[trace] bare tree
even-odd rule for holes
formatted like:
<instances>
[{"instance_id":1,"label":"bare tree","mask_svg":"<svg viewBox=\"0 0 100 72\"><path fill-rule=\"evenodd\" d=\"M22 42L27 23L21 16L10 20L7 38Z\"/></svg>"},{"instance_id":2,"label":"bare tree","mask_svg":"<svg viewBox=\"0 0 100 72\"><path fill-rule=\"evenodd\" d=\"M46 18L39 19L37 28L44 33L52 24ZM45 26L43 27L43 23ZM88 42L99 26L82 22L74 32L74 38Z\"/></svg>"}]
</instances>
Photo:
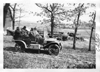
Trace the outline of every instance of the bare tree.
<instances>
[{"instance_id":1,"label":"bare tree","mask_svg":"<svg viewBox=\"0 0 100 72\"><path fill-rule=\"evenodd\" d=\"M62 5L57 3L47 4L43 5L39 3L36 3L37 6L41 8L42 8L43 12L43 13L40 14L46 13L44 15L49 18L51 19L49 20L51 23L51 37L53 37L53 33L54 29L55 21L57 17L57 15L61 16L60 15L65 13L64 10L64 9L60 8L64 6Z\"/></svg>"},{"instance_id":2,"label":"bare tree","mask_svg":"<svg viewBox=\"0 0 100 72\"><path fill-rule=\"evenodd\" d=\"M75 7L74 13L77 13L76 22L74 19L75 23L74 21L75 25L75 29L74 32L75 30L74 34L75 32L74 36L73 45L73 49L75 49L76 41L76 36L79 24L79 19L82 13L86 11L87 8L91 7L95 7L95 4L91 3L93 4L88 3L88 5L87 3L85 8L84 4L83 2L83 4L79 4L79 5L76 9ZM89 45L89 50L91 50L91 40L93 31L95 24L95 16L96 16L94 12L93 16L94 14L93 19L93 24L91 30L90 40ZM83 6L84 6L84 7L83 8Z\"/></svg>"},{"instance_id":3,"label":"bare tree","mask_svg":"<svg viewBox=\"0 0 100 72\"><path fill-rule=\"evenodd\" d=\"M94 27L95 29L95 24L96 12L93 12L92 16L93 18L92 22L91 31L89 42L89 49L87 50L91 51L91 43L93 31Z\"/></svg>"},{"instance_id":4,"label":"bare tree","mask_svg":"<svg viewBox=\"0 0 100 72\"><path fill-rule=\"evenodd\" d=\"M78 13L77 16L76 22L75 24L75 28L74 32L75 30L74 34L73 47L74 50L76 46L75 47L76 43L76 36L79 23L79 19L82 11L81 11L84 4L82 4L80 5L76 8Z\"/></svg>"},{"instance_id":5,"label":"bare tree","mask_svg":"<svg viewBox=\"0 0 100 72\"><path fill-rule=\"evenodd\" d=\"M12 10L11 12L10 10L10 15L12 22L12 27L14 31L15 25L15 15L16 7L17 3L16 2L12 8L11 4L10 6Z\"/></svg>"},{"instance_id":6,"label":"bare tree","mask_svg":"<svg viewBox=\"0 0 100 72\"><path fill-rule=\"evenodd\" d=\"M24 4L20 4L14 3L15 4L6 3L4 6L3 12L4 10L3 17L4 15L3 19L4 17L3 21L3 25L5 28L5 22L8 11L9 13L9 17L11 18L12 26L13 31L15 28L15 22L17 21L19 21L19 25L21 21L21 18L25 16L26 15L22 15L23 12L27 12L23 9L22 10L22 6L20 6ZM20 20L18 20L18 19L19 19Z\"/></svg>"},{"instance_id":7,"label":"bare tree","mask_svg":"<svg viewBox=\"0 0 100 72\"><path fill-rule=\"evenodd\" d=\"M21 4L17 4L16 9L16 11L15 22L18 22L18 26L20 26L21 22L21 18L25 16L26 15L22 14L28 12L24 10L26 9L23 9L24 4L20 3Z\"/></svg>"}]
</instances>

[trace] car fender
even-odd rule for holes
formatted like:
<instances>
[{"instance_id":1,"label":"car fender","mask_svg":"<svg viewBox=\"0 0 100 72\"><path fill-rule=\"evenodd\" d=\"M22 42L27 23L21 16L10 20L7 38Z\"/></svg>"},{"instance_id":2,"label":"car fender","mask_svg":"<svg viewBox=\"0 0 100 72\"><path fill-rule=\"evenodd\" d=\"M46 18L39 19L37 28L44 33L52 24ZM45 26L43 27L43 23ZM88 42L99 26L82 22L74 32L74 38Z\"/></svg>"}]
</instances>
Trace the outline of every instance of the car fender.
<instances>
[{"instance_id":1,"label":"car fender","mask_svg":"<svg viewBox=\"0 0 100 72\"><path fill-rule=\"evenodd\" d=\"M59 44L55 42L52 42L46 45L44 45L44 48L48 48L50 45L55 44L59 46Z\"/></svg>"},{"instance_id":2,"label":"car fender","mask_svg":"<svg viewBox=\"0 0 100 72\"><path fill-rule=\"evenodd\" d=\"M23 44L26 49L27 47L26 43L22 40L13 40L16 42L14 43Z\"/></svg>"}]
</instances>

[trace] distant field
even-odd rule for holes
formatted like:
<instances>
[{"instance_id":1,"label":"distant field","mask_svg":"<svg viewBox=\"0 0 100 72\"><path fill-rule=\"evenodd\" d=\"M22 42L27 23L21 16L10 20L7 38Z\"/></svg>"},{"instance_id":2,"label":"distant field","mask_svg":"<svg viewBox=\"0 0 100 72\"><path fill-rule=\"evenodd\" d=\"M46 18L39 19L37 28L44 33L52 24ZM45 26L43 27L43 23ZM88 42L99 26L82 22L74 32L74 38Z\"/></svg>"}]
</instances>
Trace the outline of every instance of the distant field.
<instances>
[{"instance_id":1,"label":"distant field","mask_svg":"<svg viewBox=\"0 0 100 72\"><path fill-rule=\"evenodd\" d=\"M85 38L89 38L90 36L91 30L89 29L78 29L77 32L77 34L80 34L78 35ZM63 32L66 34L66 33L70 32L74 33L74 29L56 29L56 31ZM95 29L93 32L93 37L95 37Z\"/></svg>"},{"instance_id":2,"label":"distant field","mask_svg":"<svg viewBox=\"0 0 100 72\"><path fill-rule=\"evenodd\" d=\"M40 29L42 31L45 25L47 25L47 29L48 27L50 30L49 24L42 24L42 25L38 23L33 23L29 22L21 21L21 24L18 23L20 22L16 22L15 26L16 24L16 28L18 26L22 28L24 26L25 26L30 29L36 27ZM77 35L78 34L83 37L85 38L89 38L90 36L90 29L78 29ZM73 32L74 34L74 29L60 29L62 28L58 29L55 28L55 31L64 32L64 33ZM95 37L95 31L94 29L93 37ZM8 24L9 22L6 24L9 25L11 24Z\"/></svg>"}]
</instances>

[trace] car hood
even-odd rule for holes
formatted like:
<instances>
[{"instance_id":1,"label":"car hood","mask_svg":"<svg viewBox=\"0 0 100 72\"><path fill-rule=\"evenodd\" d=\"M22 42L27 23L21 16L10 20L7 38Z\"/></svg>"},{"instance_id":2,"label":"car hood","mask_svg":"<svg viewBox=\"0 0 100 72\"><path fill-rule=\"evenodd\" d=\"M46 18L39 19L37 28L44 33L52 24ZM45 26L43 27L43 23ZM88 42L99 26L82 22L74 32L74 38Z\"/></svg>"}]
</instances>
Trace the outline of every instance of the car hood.
<instances>
[{"instance_id":1,"label":"car hood","mask_svg":"<svg viewBox=\"0 0 100 72\"><path fill-rule=\"evenodd\" d=\"M55 42L59 44L59 41L57 39L53 38L46 38L45 41L51 41Z\"/></svg>"}]
</instances>

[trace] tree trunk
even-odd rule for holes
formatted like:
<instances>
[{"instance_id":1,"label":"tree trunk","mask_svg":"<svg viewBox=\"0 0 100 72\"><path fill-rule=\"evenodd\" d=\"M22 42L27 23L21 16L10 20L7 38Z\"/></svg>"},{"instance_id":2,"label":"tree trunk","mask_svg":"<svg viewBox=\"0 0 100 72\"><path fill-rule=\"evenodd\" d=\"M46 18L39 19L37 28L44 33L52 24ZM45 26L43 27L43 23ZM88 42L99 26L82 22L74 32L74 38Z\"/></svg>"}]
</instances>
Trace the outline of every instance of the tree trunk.
<instances>
[{"instance_id":1,"label":"tree trunk","mask_svg":"<svg viewBox=\"0 0 100 72\"><path fill-rule=\"evenodd\" d=\"M51 15L51 39L53 37L53 33L54 25L54 17L52 12Z\"/></svg>"},{"instance_id":2,"label":"tree trunk","mask_svg":"<svg viewBox=\"0 0 100 72\"><path fill-rule=\"evenodd\" d=\"M12 24L12 28L14 31L15 27L15 9L13 11L13 15Z\"/></svg>"},{"instance_id":3,"label":"tree trunk","mask_svg":"<svg viewBox=\"0 0 100 72\"><path fill-rule=\"evenodd\" d=\"M13 19L12 24L12 28L14 31L15 27L15 21Z\"/></svg>"},{"instance_id":4,"label":"tree trunk","mask_svg":"<svg viewBox=\"0 0 100 72\"><path fill-rule=\"evenodd\" d=\"M89 47L88 51L91 51L91 42L92 38L93 30L95 27L95 23L96 25L95 20L96 16L96 12L94 12L93 15L93 22L91 30L90 38L89 43Z\"/></svg>"},{"instance_id":5,"label":"tree trunk","mask_svg":"<svg viewBox=\"0 0 100 72\"><path fill-rule=\"evenodd\" d=\"M76 45L75 47L76 43L76 36L79 23L80 11L79 11L77 20L77 24L75 26L75 30L73 43L73 49L75 49Z\"/></svg>"},{"instance_id":6,"label":"tree trunk","mask_svg":"<svg viewBox=\"0 0 100 72\"><path fill-rule=\"evenodd\" d=\"M75 49L76 45L76 37L77 31L77 27L75 27L75 31L73 43L73 49Z\"/></svg>"},{"instance_id":7,"label":"tree trunk","mask_svg":"<svg viewBox=\"0 0 100 72\"><path fill-rule=\"evenodd\" d=\"M17 3L15 3L14 6L15 7L11 9L13 9L13 15L12 15L11 11L10 13L12 16L11 15L12 23L12 28L14 31L15 27L15 12Z\"/></svg>"},{"instance_id":8,"label":"tree trunk","mask_svg":"<svg viewBox=\"0 0 100 72\"><path fill-rule=\"evenodd\" d=\"M89 50L87 51L91 51L91 43L93 31L94 28L92 26L91 31L89 43Z\"/></svg>"}]
</instances>

